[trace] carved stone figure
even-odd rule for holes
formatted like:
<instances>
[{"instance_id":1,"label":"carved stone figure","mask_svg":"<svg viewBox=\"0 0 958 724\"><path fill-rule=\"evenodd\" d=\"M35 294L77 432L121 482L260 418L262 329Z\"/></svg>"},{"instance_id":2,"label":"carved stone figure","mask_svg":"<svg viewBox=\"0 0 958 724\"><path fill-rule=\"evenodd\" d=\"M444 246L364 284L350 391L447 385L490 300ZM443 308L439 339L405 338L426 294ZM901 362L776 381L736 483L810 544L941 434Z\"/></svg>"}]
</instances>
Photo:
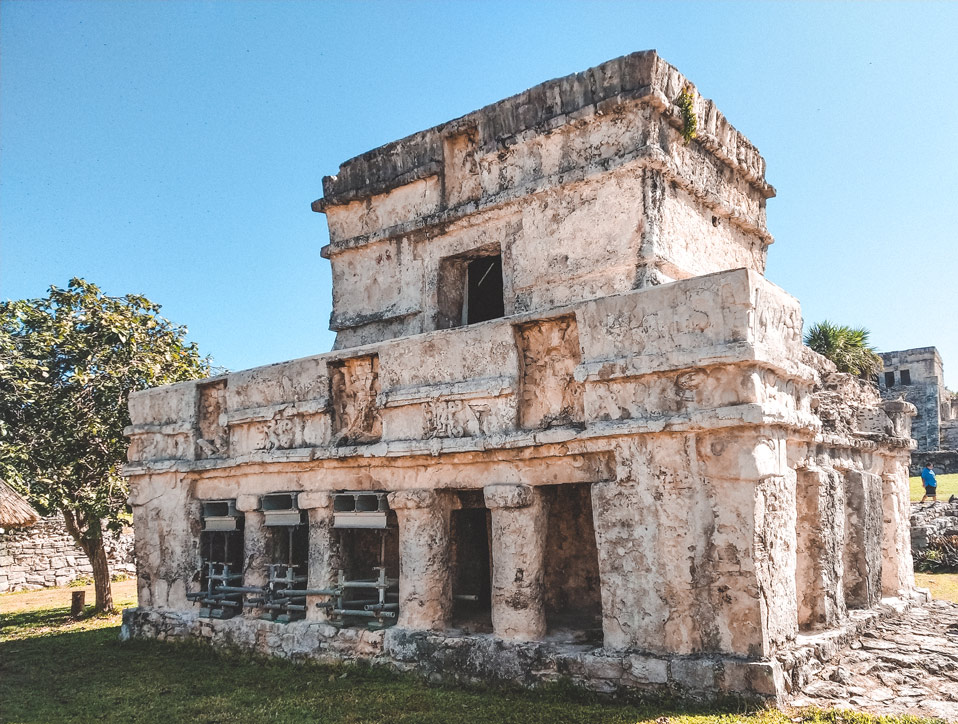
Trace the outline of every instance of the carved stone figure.
<instances>
[{"instance_id":1,"label":"carved stone figure","mask_svg":"<svg viewBox=\"0 0 958 724\"><path fill-rule=\"evenodd\" d=\"M520 382L520 425L525 428L547 428L552 426L580 422L583 414L582 385L574 379L575 369L581 358L577 331L574 318L568 317L523 325L517 329L522 357L522 368Z\"/></svg>"},{"instance_id":2,"label":"carved stone figure","mask_svg":"<svg viewBox=\"0 0 958 724\"><path fill-rule=\"evenodd\" d=\"M345 360L335 365L331 365L331 381L333 408L333 432L335 445L373 443L381 438L382 430L382 423L377 401L379 391L378 356L368 356Z\"/></svg>"}]
</instances>

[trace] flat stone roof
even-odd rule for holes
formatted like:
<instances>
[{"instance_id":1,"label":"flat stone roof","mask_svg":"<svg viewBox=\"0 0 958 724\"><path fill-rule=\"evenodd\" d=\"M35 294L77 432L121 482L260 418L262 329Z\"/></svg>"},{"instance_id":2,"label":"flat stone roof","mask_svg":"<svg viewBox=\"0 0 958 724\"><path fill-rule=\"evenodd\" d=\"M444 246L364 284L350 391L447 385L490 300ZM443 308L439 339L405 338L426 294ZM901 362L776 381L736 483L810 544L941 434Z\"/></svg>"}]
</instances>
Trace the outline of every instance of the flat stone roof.
<instances>
[{"instance_id":1,"label":"flat stone roof","mask_svg":"<svg viewBox=\"0 0 958 724\"><path fill-rule=\"evenodd\" d=\"M479 149L486 152L511 145L509 140L522 133L545 133L570 122L601 112L603 107L644 98L675 123L681 123L676 100L684 88L696 87L675 68L660 58L654 49L625 55L584 71L546 82L453 120L368 151L341 164L338 175L323 178L323 198L312 203L313 211L322 212L327 208L366 198L438 173L443 162L443 139L464 129L476 129ZM765 182L765 162L756 147L730 124L712 102L696 93L695 110L698 119L697 142L727 163L770 198L775 190Z\"/></svg>"}]
</instances>

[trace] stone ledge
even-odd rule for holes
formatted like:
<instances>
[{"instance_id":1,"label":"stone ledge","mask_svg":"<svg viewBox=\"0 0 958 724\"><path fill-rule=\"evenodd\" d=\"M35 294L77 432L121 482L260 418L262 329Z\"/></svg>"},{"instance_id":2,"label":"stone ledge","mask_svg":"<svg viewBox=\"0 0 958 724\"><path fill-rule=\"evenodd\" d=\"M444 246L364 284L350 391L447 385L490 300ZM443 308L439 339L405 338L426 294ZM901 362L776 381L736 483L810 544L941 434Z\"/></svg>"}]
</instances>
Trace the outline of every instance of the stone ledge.
<instances>
[{"instance_id":1,"label":"stone ledge","mask_svg":"<svg viewBox=\"0 0 958 724\"><path fill-rule=\"evenodd\" d=\"M724 655L682 656L630 651L613 651L581 645L552 642L510 642L491 635L454 636L396 628L373 632L362 629L341 629L322 623L302 621L286 624L243 618L220 620L201 619L194 613L133 608L125 610L119 640L146 639L166 640L203 639L215 648L241 648L260 654L291 660L330 663L362 660L398 671L413 672L434 680L463 683L493 682L530 688L551 682L566 681L584 689L609 694L640 691L681 700L704 701L730 697L754 703L780 700L782 675L777 661L759 661Z\"/></svg>"},{"instance_id":2,"label":"stone ledge","mask_svg":"<svg viewBox=\"0 0 958 724\"><path fill-rule=\"evenodd\" d=\"M887 619L900 616L914 606L926 603L929 599L928 592L917 588L914 597L910 599L894 598L883 598L879 607L866 610L853 610L849 612L849 619L836 628L814 633L799 634L793 643L779 651L774 657L781 666L785 676L785 689L787 693L792 694L800 690L807 682L811 674L815 673L825 663L832 658L839 649L867 629Z\"/></svg>"},{"instance_id":3,"label":"stone ledge","mask_svg":"<svg viewBox=\"0 0 958 724\"><path fill-rule=\"evenodd\" d=\"M520 185L512 187L451 207L441 209L412 220L404 221L370 233L332 241L321 248L321 256L328 259L335 254L368 245L404 237L417 238L421 235L458 224L472 223L469 217L481 211L503 207L529 197L575 183L585 182L601 174L629 170L634 165L638 168L653 168L663 173L667 178L700 201L714 213L747 233L756 235L769 246L775 241L760 217L752 218L750 214L736 207L730 207L727 201L710 189L705 188L686 178L659 146L647 145L627 152L547 176L533 178ZM387 310L381 313L356 316L355 320L331 316L330 329L338 331L366 323L404 318L416 314L419 310L394 312Z\"/></svg>"}]
</instances>

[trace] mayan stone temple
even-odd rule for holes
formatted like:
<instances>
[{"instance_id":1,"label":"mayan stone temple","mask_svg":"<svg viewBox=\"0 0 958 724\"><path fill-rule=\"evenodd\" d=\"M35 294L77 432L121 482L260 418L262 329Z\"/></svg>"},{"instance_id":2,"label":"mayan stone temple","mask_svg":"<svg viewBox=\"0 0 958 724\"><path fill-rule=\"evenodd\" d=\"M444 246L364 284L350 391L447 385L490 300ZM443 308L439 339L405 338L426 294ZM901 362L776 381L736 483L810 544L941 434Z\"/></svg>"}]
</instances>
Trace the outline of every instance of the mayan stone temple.
<instances>
[{"instance_id":1,"label":"mayan stone temple","mask_svg":"<svg viewBox=\"0 0 958 724\"><path fill-rule=\"evenodd\" d=\"M139 608L125 612L124 635L163 638L198 637L288 658L324 661L359 659L452 681L503 680L529 685L561 678L596 690L663 689L681 696L737 695L778 700L803 683L807 668L828 657L849 627L924 598L914 587L907 522L911 404L887 399L803 346L800 303L763 277L771 237L766 228L766 201L774 195L758 150L678 71L649 50L564 77L351 159L323 181L323 197L312 206L328 218L335 350L325 354L132 395L129 462L139 573Z\"/></svg>"}]
</instances>

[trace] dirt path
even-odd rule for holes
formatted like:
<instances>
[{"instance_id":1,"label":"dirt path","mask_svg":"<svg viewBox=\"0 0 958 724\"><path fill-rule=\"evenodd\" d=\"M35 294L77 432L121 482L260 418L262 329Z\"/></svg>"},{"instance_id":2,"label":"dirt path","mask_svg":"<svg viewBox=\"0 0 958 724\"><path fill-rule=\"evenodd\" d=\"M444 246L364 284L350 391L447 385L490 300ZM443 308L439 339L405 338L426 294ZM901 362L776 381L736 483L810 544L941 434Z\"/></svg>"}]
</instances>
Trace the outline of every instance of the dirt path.
<instances>
[{"instance_id":1,"label":"dirt path","mask_svg":"<svg viewBox=\"0 0 958 724\"><path fill-rule=\"evenodd\" d=\"M94 589L92 584L81 587L71 587L49 588L33 591L0 594L0 614L8 614L20 611L47 608L70 607L72 592L79 590L86 590L86 602L89 607L94 603ZM117 607L136 606L136 578L112 583L114 602Z\"/></svg>"}]
</instances>

